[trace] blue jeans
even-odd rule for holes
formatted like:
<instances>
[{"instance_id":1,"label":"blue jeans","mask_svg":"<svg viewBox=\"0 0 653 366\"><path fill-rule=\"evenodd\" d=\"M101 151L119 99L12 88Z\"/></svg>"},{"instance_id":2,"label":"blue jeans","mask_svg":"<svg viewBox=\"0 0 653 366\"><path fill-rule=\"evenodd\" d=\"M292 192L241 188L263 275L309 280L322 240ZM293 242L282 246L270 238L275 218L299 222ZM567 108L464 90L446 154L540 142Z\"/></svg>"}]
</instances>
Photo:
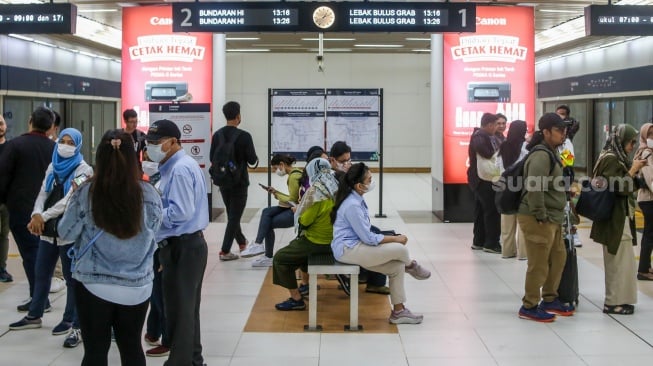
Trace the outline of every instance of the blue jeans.
<instances>
[{"instance_id":1,"label":"blue jeans","mask_svg":"<svg viewBox=\"0 0 653 366\"><path fill-rule=\"evenodd\" d=\"M9 216L9 226L17 245L20 255L21 255L23 267L29 284L29 296L33 298L35 279L35 271L36 259L40 240L38 236L33 235L28 231L27 226L31 218L31 212L10 211Z\"/></svg>"},{"instance_id":2,"label":"blue jeans","mask_svg":"<svg viewBox=\"0 0 653 366\"><path fill-rule=\"evenodd\" d=\"M154 253L153 263L154 275L152 293L150 299L150 310L147 319L147 327L146 333L150 336L157 338L161 337L161 344L166 347L170 347L170 345L165 326L165 315L163 301L162 274L159 270L160 265L159 254L160 249L157 249Z\"/></svg>"},{"instance_id":3,"label":"blue jeans","mask_svg":"<svg viewBox=\"0 0 653 366\"><path fill-rule=\"evenodd\" d=\"M260 243L265 239L265 253L266 257L271 258L273 257L273 253L275 238L274 228L288 228L294 226L294 214L291 209L278 206L273 206L263 209L255 242Z\"/></svg>"},{"instance_id":4,"label":"blue jeans","mask_svg":"<svg viewBox=\"0 0 653 366\"><path fill-rule=\"evenodd\" d=\"M71 276L71 261L67 255L67 251L74 244L59 246L55 243L51 243L41 239L39 246L36 262L35 277L35 285L33 297L30 306L28 316L40 319L43 315L45 307L49 306L48 296L51 284L52 275L58 258L61 258L62 264L62 270L66 283L67 290L66 297L66 304L63 316L63 321L73 323L73 327L79 327L76 310L75 301L74 279Z\"/></svg>"}]
</instances>

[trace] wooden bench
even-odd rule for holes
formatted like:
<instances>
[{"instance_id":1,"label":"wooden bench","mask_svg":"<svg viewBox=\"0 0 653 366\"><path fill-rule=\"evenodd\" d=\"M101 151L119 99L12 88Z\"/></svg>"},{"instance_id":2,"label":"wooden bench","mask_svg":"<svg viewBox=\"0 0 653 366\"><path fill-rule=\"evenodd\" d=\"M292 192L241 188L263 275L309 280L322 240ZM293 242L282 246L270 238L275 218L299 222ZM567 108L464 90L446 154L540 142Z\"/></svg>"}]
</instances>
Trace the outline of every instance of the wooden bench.
<instances>
[{"instance_id":1,"label":"wooden bench","mask_svg":"<svg viewBox=\"0 0 653 366\"><path fill-rule=\"evenodd\" d=\"M308 257L308 263L309 285L309 324L303 328L307 331L321 331L322 327L317 324L317 275L322 274L346 274L350 275L350 283L352 284L350 290L350 324L343 327L347 331L358 331L363 329L358 323L358 277L360 269L359 265L354 265L337 262L334 258L332 254L315 254Z\"/></svg>"}]
</instances>

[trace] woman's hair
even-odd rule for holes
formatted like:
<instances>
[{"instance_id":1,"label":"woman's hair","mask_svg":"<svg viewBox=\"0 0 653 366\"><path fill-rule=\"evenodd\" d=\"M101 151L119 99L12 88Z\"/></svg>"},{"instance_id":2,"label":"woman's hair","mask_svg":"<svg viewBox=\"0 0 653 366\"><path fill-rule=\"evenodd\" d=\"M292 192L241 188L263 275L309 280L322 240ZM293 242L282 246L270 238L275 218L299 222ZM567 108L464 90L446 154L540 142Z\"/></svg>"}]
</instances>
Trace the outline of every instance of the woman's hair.
<instances>
[{"instance_id":1,"label":"woman's hair","mask_svg":"<svg viewBox=\"0 0 653 366\"><path fill-rule=\"evenodd\" d=\"M121 239L130 238L138 234L142 227L143 190L140 181L140 170L131 135L121 130L108 130L103 136L97 148L95 172L90 184L90 192L92 204L92 214L96 225L113 235Z\"/></svg>"},{"instance_id":2,"label":"woman's hair","mask_svg":"<svg viewBox=\"0 0 653 366\"><path fill-rule=\"evenodd\" d=\"M336 221L337 212L342 203L354 189L354 186L359 183L363 183L366 175L369 169L364 163L360 162L352 165L346 173L342 175L340 179L337 194L336 192L335 204L330 216L332 224Z\"/></svg>"},{"instance_id":3,"label":"woman's hair","mask_svg":"<svg viewBox=\"0 0 653 366\"><path fill-rule=\"evenodd\" d=\"M514 120L510 125L506 140L501 145L499 149L499 153L502 159L505 169L516 162L520 155L523 143L525 140L525 135L527 131L527 126L525 121L519 120Z\"/></svg>"},{"instance_id":4,"label":"woman's hair","mask_svg":"<svg viewBox=\"0 0 653 366\"><path fill-rule=\"evenodd\" d=\"M293 157L288 155L280 154L274 154L270 162L270 165L278 165L282 162L288 166L292 166L296 161L297 160Z\"/></svg>"},{"instance_id":5,"label":"woman's hair","mask_svg":"<svg viewBox=\"0 0 653 366\"><path fill-rule=\"evenodd\" d=\"M544 137L543 132L540 130L534 133L529 143L527 144L526 149L529 151L533 149L536 145L540 144L544 141Z\"/></svg>"}]
</instances>

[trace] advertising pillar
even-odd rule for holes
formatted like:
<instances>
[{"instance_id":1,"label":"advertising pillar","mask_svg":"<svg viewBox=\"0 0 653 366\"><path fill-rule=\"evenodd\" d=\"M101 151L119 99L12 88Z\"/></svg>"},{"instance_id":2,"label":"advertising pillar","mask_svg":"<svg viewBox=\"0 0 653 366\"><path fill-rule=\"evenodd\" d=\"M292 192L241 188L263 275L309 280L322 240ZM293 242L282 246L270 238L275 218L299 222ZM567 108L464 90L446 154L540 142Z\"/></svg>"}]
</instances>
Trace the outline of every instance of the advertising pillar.
<instances>
[{"instance_id":1,"label":"advertising pillar","mask_svg":"<svg viewBox=\"0 0 653 366\"><path fill-rule=\"evenodd\" d=\"M525 120L531 133L533 129L535 116L534 16L532 7L477 6L476 33L444 34L444 69L443 84L444 90L443 123L443 189L444 205L441 220L455 222L473 222L474 203L473 194L467 185L468 153L469 140L475 128L480 127L480 119L483 113L500 113L506 116L509 125L512 120Z\"/></svg>"}]
</instances>

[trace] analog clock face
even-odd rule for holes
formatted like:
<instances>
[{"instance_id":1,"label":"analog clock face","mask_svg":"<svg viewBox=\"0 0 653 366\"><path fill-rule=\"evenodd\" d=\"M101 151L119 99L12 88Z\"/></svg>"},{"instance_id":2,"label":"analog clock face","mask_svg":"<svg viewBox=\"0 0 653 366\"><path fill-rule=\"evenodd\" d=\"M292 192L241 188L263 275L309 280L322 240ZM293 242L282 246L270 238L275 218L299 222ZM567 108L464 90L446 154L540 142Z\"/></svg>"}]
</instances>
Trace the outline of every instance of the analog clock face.
<instances>
[{"instance_id":1,"label":"analog clock face","mask_svg":"<svg viewBox=\"0 0 653 366\"><path fill-rule=\"evenodd\" d=\"M313 20L316 26L325 29L331 27L335 21L335 13L330 7L326 6L317 7L313 13Z\"/></svg>"}]
</instances>

